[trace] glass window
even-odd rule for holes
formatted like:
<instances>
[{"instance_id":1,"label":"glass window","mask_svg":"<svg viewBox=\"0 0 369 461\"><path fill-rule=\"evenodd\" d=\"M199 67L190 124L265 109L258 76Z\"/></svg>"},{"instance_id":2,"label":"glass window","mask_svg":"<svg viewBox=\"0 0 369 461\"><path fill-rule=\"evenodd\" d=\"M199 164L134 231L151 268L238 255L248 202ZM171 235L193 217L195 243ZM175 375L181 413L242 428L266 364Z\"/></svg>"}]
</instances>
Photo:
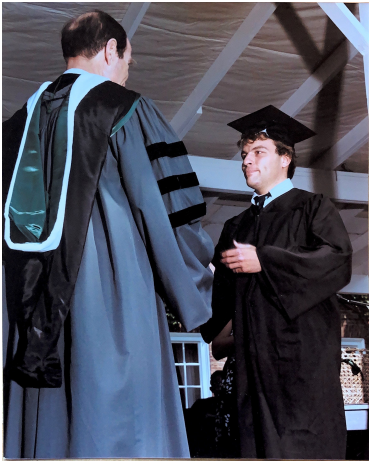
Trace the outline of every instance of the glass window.
<instances>
[{"instance_id":1,"label":"glass window","mask_svg":"<svg viewBox=\"0 0 369 461\"><path fill-rule=\"evenodd\" d=\"M202 339L200 334L196 333L171 333L172 345L177 375L179 389L183 407L190 408L197 399L210 397L211 393L209 388L210 384L210 368L209 347Z\"/></svg>"}]
</instances>

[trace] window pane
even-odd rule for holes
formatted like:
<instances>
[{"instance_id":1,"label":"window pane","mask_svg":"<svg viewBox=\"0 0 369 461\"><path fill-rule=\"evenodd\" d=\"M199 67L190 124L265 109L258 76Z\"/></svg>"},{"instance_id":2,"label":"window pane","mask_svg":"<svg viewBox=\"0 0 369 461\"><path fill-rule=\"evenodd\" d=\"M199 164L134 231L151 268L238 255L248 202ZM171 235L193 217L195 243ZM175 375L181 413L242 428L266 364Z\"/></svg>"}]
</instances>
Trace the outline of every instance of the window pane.
<instances>
[{"instance_id":1,"label":"window pane","mask_svg":"<svg viewBox=\"0 0 369 461\"><path fill-rule=\"evenodd\" d=\"M195 401L200 398L201 398L201 389L199 388L187 388L188 406L188 408L192 406Z\"/></svg>"},{"instance_id":2,"label":"window pane","mask_svg":"<svg viewBox=\"0 0 369 461\"><path fill-rule=\"evenodd\" d=\"M185 343L185 357L186 363L199 363L198 352L198 345L196 344Z\"/></svg>"},{"instance_id":3,"label":"window pane","mask_svg":"<svg viewBox=\"0 0 369 461\"><path fill-rule=\"evenodd\" d=\"M176 368L178 383L180 385L184 385L184 366L176 366Z\"/></svg>"},{"instance_id":4,"label":"window pane","mask_svg":"<svg viewBox=\"0 0 369 461\"><path fill-rule=\"evenodd\" d=\"M182 343L173 343L172 345L174 357L176 363L183 363L183 356Z\"/></svg>"},{"instance_id":5,"label":"window pane","mask_svg":"<svg viewBox=\"0 0 369 461\"><path fill-rule=\"evenodd\" d=\"M200 381L199 366L188 366L186 367L187 377L187 385L200 385Z\"/></svg>"}]
</instances>

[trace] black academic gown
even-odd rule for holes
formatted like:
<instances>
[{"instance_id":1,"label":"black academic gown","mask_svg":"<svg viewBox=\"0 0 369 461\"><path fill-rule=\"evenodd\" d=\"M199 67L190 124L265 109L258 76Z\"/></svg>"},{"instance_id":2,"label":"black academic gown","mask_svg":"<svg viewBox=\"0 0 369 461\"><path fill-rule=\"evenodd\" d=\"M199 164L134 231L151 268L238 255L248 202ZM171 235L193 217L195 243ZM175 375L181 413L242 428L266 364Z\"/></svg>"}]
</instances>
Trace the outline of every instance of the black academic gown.
<instances>
[{"instance_id":1,"label":"black academic gown","mask_svg":"<svg viewBox=\"0 0 369 461\"><path fill-rule=\"evenodd\" d=\"M236 377L240 456L251 458L341 459L345 457L346 435L344 408L340 380L340 315L335 293L350 281L351 267L351 245L346 231L338 213L329 199L297 189L293 189L274 200L257 217L253 207L226 222L215 253L214 264L216 268L213 297L213 318L202 327L203 336L208 342L214 338L229 319L233 317L236 357ZM235 274L220 263L220 252L233 247L233 240L256 245L262 271L256 274Z\"/></svg>"}]
</instances>

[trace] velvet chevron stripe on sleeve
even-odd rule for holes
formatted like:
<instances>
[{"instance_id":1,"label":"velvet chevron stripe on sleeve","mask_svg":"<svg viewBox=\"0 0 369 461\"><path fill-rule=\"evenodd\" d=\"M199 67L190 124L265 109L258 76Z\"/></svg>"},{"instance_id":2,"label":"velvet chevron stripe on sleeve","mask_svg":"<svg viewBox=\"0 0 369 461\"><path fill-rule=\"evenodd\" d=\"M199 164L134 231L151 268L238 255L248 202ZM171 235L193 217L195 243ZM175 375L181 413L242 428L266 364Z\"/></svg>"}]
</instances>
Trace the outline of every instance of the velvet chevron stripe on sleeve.
<instances>
[{"instance_id":1,"label":"velvet chevron stripe on sleeve","mask_svg":"<svg viewBox=\"0 0 369 461\"><path fill-rule=\"evenodd\" d=\"M206 214L206 203L204 202L199 204L189 207L179 211L169 214L169 219L173 228L179 227L192 221L200 218Z\"/></svg>"},{"instance_id":2,"label":"velvet chevron stripe on sleeve","mask_svg":"<svg viewBox=\"0 0 369 461\"><path fill-rule=\"evenodd\" d=\"M188 154L185 146L182 141L172 143L168 144L165 142L161 142L153 144L147 147L146 148L150 161L152 161L162 157L171 157L171 158L180 156Z\"/></svg>"},{"instance_id":3,"label":"velvet chevron stripe on sleeve","mask_svg":"<svg viewBox=\"0 0 369 461\"><path fill-rule=\"evenodd\" d=\"M198 186L199 184L196 173L192 172L192 173L183 174L179 175L174 175L158 180L159 189L162 195L177 190L192 187Z\"/></svg>"}]
</instances>

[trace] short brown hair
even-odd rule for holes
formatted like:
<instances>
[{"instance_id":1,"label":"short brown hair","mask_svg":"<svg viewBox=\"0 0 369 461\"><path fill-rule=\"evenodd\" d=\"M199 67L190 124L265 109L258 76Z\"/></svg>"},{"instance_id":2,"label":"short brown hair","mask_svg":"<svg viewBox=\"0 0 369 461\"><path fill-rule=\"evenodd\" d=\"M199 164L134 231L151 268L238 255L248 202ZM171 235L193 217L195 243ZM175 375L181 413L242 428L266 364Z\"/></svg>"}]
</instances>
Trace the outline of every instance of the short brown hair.
<instances>
[{"instance_id":1,"label":"short brown hair","mask_svg":"<svg viewBox=\"0 0 369 461\"><path fill-rule=\"evenodd\" d=\"M88 12L68 21L64 26L61 33L61 42L64 58L66 62L72 57L82 56L88 59L93 58L100 50L104 48L109 40L113 38L117 41L117 50L119 58L122 59L127 43L127 36L125 31L121 25L107 13L99 10Z\"/></svg>"},{"instance_id":2,"label":"short brown hair","mask_svg":"<svg viewBox=\"0 0 369 461\"><path fill-rule=\"evenodd\" d=\"M280 141L270 138L263 132L248 131L242 135L240 140L238 141L237 146L241 148L247 143L251 143L257 140L264 140L271 139L274 143L276 147L276 151L279 156L286 155L291 159L291 161L288 168L287 175L288 178L292 179L294 175L296 167L296 162L297 156L294 147L288 145Z\"/></svg>"}]
</instances>

